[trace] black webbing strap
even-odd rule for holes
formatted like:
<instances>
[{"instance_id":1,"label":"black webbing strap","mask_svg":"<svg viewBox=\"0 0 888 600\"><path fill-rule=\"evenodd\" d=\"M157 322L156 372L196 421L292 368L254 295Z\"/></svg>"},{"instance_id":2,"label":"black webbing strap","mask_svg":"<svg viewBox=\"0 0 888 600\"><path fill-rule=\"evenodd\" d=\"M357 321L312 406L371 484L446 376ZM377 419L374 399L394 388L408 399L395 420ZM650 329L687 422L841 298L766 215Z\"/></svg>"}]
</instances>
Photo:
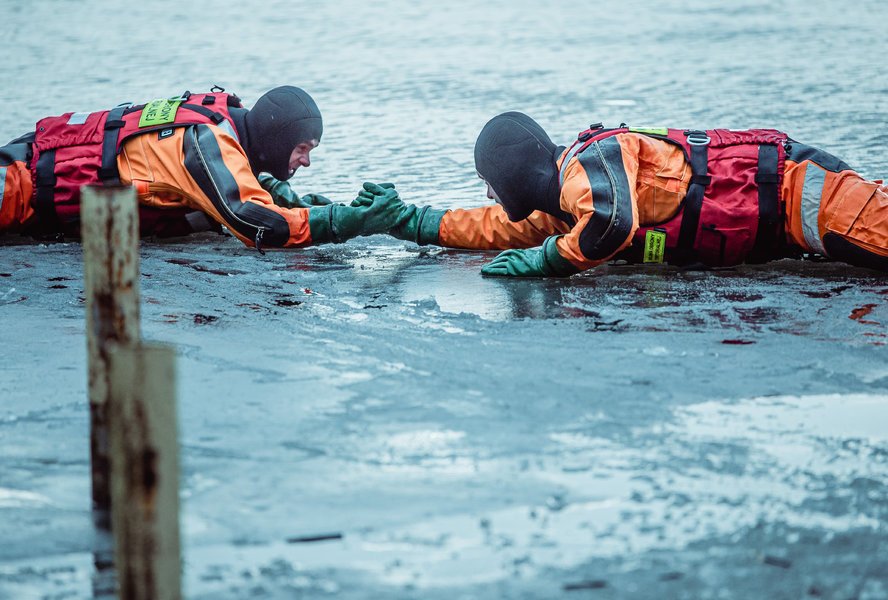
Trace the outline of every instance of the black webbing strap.
<instances>
[{"instance_id":1,"label":"black webbing strap","mask_svg":"<svg viewBox=\"0 0 888 600\"><path fill-rule=\"evenodd\" d=\"M692 174L687 193L685 197L682 218L677 246L677 259L682 260L692 260L704 195L711 178L708 174L708 138L706 144L694 143L690 144L690 162Z\"/></svg>"},{"instance_id":2,"label":"black webbing strap","mask_svg":"<svg viewBox=\"0 0 888 600\"><path fill-rule=\"evenodd\" d=\"M217 125L224 121L225 119L223 115L217 112L211 110L202 105L188 104L183 104L179 107L196 112L210 119L213 123Z\"/></svg>"},{"instance_id":3,"label":"black webbing strap","mask_svg":"<svg viewBox=\"0 0 888 600\"><path fill-rule=\"evenodd\" d=\"M778 168L778 149L776 145L764 144L759 146L758 163L755 179L758 189L758 226L754 245L748 258L748 262L763 262L775 258L774 251L778 245L780 227L782 223L779 204L778 185L779 181Z\"/></svg>"},{"instance_id":4,"label":"black webbing strap","mask_svg":"<svg viewBox=\"0 0 888 600\"><path fill-rule=\"evenodd\" d=\"M117 165L117 150L120 130L126 123L121 119L129 106L123 105L110 110L105 123L102 147L102 164L98 172L99 180L106 186L120 186L119 171Z\"/></svg>"},{"instance_id":5,"label":"black webbing strap","mask_svg":"<svg viewBox=\"0 0 888 600\"><path fill-rule=\"evenodd\" d=\"M56 150L49 150L40 153L36 166L35 196L34 207L37 217L38 229L43 233L61 231L61 226L56 212L54 195L56 180L54 171Z\"/></svg>"}]
</instances>

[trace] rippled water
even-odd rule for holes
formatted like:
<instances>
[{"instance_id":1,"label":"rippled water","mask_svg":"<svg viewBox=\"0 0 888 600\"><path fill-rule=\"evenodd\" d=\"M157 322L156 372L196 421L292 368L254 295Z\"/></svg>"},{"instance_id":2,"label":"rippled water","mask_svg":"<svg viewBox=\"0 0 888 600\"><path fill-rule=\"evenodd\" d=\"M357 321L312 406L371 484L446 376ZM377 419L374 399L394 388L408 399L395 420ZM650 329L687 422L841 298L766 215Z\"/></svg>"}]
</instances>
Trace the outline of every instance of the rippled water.
<instances>
[{"instance_id":1,"label":"rippled water","mask_svg":"<svg viewBox=\"0 0 888 600\"><path fill-rule=\"evenodd\" d=\"M875 0L858 2L742 0L730 3L676 0L536 3L525 0L429 2L215 2L211 11L201 4L162 2L130 3L96 0L78 2L37 0L27 3L5 2L0 50L7 59L0 77L0 137L9 138L30 128L37 117L72 110L88 110L190 90L197 91L217 83L240 94L249 106L267 88L284 83L302 86L314 95L325 116L326 132L311 169L298 173L295 186L349 200L364 179L396 181L407 199L439 206L472 206L486 202L471 161L474 139L487 119L504 110L521 110L537 118L557 142L565 143L591 122L708 127L772 126L785 129L800 140L832 150L873 177L886 172L888 81L885 3Z\"/></svg>"}]
</instances>

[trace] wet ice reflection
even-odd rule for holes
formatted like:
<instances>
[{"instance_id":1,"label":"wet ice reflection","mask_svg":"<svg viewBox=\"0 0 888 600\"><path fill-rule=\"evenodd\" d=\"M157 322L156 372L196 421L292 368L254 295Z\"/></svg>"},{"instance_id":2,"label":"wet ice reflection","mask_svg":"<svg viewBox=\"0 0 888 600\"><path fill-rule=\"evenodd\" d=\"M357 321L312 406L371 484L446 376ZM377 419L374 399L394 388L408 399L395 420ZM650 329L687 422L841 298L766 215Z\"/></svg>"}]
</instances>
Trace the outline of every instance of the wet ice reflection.
<instances>
[{"instance_id":1,"label":"wet ice reflection","mask_svg":"<svg viewBox=\"0 0 888 600\"><path fill-rule=\"evenodd\" d=\"M362 459L368 463L378 466L387 472L411 472L422 473L430 470L455 474L459 473L463 474L473 472L477 458L463 442L466 436L465 432L452 430L441 430L423 429L389 434L384 434L369 443Z\"/></svg>"},{"instance_id":2,"label":"wet ice reflection","mask_svg":"<svg viewBox=\"0 0 888 600\"><path fill-rule=\"evenodd\" d=\"M398 289L404 302L412 302L432 298L442 312L457 314L465 313L491 320L504 320L512 317L512 308L508 291L481 276L476 265L469 266L459 261L448 261L440 259L433 266L417 264L411 270L410 277L401 281Z\"/></svg>"},{"instance_id":3,"label":"wet ice reflection","mask_svg":"<svg viewBox=\"0 0 888 600\"><path fill-rule=\"evenodd\" d=\"M0 508L16 508L32 506L47 505L51 504L49 498L40 494L22 490L0 487Z\"/></svg>"}]
</instances>

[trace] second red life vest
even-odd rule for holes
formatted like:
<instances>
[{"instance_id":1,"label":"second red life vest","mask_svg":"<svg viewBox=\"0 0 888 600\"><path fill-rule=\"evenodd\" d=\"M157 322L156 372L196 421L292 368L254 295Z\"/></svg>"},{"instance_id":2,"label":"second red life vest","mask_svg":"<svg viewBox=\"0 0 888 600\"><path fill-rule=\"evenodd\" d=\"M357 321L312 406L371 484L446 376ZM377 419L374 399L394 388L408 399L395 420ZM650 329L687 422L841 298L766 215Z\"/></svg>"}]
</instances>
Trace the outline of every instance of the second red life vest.
<instances>
[{"instance_id":1,"label":"second red life vest","mask_svg":"<svg viewBox=\"0 0 888 600\"><path fill-rule=\"evenodd\" d=\"M693 171L687 193L676 215L663 223L639 227L629 248L617 255L633 262L668 262L680 264L698 262L713 266L726 266L749 262L762 262L778 257L783 245L784 204L780 196L780 185L784 170L786 133L768 129L737 130L717 129L703 131L660 128L635 129L626 127L605 130L598 126L582 132L568 151L562 164L562 177L568 161L596 142L618 134L634 132L663 140L681 147Z\"/></svg>"}]
</instances>

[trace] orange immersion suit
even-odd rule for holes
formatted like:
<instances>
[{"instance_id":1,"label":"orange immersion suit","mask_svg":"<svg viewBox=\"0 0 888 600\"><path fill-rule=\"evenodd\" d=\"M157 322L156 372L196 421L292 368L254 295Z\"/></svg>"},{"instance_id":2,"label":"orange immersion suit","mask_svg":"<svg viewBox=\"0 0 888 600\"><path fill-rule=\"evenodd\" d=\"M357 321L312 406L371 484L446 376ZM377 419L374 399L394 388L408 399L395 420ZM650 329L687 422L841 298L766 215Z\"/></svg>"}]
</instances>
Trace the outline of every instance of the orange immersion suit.
<instances>
[{"instance_id":1,"label":"orange immersion suit","mask_svg":"<svg viewBox=\"0 0 888 600\"><path fill-rule=\"evenodd\" d=\"M644 260L644 238L636 235L639 229L654 229L674 218L682 209L695 173L682 147L641 130L622 129L608 138L613 147L597 168L602 171L625 171L624 188L602 198L593 197L595 171L582 164L579 156L562 151L556 163L562 177L559 203L562 214L557 217L537 210L524 220L511 222L500 205L447 211L441 219L437 238L440 245L458 248L491 249L528 248L540 245L554 235L557 254L579 272L619 257L635 262ZM758 262L811 253L869 268L888 270L888 191L877 182L865 180L842 161L825 152L787 138L781 142L781 171L771 181L778 184L779 222L775 227L777 238L763 255L745 262ZM697 254L697 261L685 257L680 262L700 262L714 266L730 263ZM718 232L722 236L755 236L754 231ZM622 196L626 202L622 208L609 205ZM615 219L621 221L621 227L613 227Z\"/></svg>"},{"instance_id":2,"label":"orange immersion suit","mask_svg":"<svg viewBox=\"0 0 888 600\"><path fill-rule=\"evenodd\" d=\"M288 247L309 245L312 241L309 225L309 210L305 208L283 208L276 205L267 191L260 186L226 110L226 119L161 129L155 128L126 138L120 146L116 161L120 185L135 186L140 207L142 233L146 235L181 235L224 225L247 246L255 246L259 242L267 246ZM39 177L34 175L35 138L33 133L21 137L0 148L0 232L77 234L77 207L75 201L72 218L47 232L47 218L38 216L37 192ZM76 125L84 124L86 118L79 118L80 112L62 116ZM213 94L197 96L203 99Z\"/></svg>"}]
</instances>

